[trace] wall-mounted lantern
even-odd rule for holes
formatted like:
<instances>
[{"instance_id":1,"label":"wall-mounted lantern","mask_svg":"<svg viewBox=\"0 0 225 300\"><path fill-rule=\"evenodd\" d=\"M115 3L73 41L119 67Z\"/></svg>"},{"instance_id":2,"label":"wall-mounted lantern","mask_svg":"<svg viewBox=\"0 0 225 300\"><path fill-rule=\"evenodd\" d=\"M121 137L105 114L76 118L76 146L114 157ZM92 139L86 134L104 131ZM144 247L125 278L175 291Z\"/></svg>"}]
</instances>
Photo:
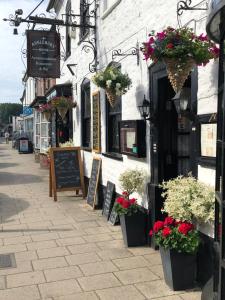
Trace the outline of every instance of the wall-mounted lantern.
<instances>
[{"instance_id":1,"label":"wall-mounted lantern","mask_svg":"<svg viewBox=\"0 0 225 300\"><path fill-rule=\"evenodd\" d=\"M191 95L191 90L192 89L185 87L180 91L171 99L173 102L175 106L178 116L180 116L187 110Z\"/></svg>"},{"instance_id":2,"label":"wall-mounted lantern","mask_svg":"<svg viewBox=\"0 0 225 300\"><path fill-rule=\"evenodd\" d=\"M140 113L142 117L146 121L152 121L150 122L154 121L153 109L151 109L151 105L150 101L146 99L145 95L144 94L144 98L141 106L140 104L138 107Z\"/></svg>"}]
</instances>

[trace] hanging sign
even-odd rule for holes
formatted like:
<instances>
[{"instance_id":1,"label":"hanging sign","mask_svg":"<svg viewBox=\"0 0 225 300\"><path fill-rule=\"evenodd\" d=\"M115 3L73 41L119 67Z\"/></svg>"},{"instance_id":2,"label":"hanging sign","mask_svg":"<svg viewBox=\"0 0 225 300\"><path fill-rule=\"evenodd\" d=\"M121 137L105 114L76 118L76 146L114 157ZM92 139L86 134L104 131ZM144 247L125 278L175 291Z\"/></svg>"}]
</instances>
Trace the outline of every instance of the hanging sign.
<instances>
[{"instance_id":1,"label":"hanging sign","mask_svg":"<svg viewBox=\"0 0 225 300\"><path fill-rule=\"evenodd\" d=\"M57 32L53 31L28 30L27 30L27 77L50 78L60 78L60 36Z\"/></svg>"}]
</instances>

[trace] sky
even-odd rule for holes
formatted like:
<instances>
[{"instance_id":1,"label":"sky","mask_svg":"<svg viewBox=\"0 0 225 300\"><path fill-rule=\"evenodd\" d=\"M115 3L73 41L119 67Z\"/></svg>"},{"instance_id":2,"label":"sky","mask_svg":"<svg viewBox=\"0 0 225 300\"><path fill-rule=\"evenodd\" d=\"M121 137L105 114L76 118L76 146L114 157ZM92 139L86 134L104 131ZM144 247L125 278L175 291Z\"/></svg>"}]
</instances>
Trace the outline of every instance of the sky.
<instances>
[{"instance_id":1,"label":"sky","mask_svg":"<svg viewBox=\"0 0 225 300\"><path fill-rule=\"evenodd\" d=\"M23 88L22 79L26 69L26 58L21 59L21 49L26 47L26 38L24 34L27 26L27 24L23 23L18 27L17 27L19 35L13 35L13 31L14 27L9 25L9 22L5 22L1 19L8 18L10 14L14 14L15 10L20 8L24 11L22 17L25 18L37 5L42 0L0 0L0 103L11 102L19 102L23 92L24 86ZM39 8L33 15L43 13L45 13L49 0L45 0Z\"/></svg>"}]
</instances>

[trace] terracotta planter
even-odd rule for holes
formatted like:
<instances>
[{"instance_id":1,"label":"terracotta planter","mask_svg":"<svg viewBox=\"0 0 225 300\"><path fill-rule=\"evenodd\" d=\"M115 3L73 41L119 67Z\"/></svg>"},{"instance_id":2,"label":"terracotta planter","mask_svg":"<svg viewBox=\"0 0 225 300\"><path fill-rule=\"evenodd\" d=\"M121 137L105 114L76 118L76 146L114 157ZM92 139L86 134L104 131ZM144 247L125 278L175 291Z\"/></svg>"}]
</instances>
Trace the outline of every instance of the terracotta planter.
<instances>
[{"instance_id":1,"label":"terracotta planter","mask_svg":"<svg viewBox=\"0 0 225 300\"><path fill-rule=\"evenodd\" d=\"M122 233L125 245L128 247L145 245L147 240L146 236L147 214L139 212L135 214L130 216L124 215L120 215L120 221Z\"/></svg>"},{"instance_id":2,"label":"terracotta planter","mask_svg":"<svg viewBox=\"0 0 225 300\"><path fill-rule=\"evenodd\" d=\"M195 287L196 271L196 255L189 254L185 253L178 253L177 251L168 249L169 250L163 249L165 248L160 247L160 253L162 261L164 276L165 281L168 286L175 291L189 289Z\"/></svg>"}]
</instances>

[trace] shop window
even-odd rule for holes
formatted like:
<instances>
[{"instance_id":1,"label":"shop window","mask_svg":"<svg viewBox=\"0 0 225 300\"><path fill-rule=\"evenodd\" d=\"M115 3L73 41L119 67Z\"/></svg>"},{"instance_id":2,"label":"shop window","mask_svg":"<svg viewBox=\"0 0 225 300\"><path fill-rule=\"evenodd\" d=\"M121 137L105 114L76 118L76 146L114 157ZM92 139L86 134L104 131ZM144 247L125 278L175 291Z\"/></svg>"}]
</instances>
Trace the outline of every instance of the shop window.
<instances>
[{"instance_id":1,"label":"shop window","mask_svg":"<svg viewBox=\"0 0 225 300\"><path fill-rule=\"evenodd\" d=\"M40 112L36 112L36 120L35 135L35 147L36 149L40 149Z\"/></svg>"},{"instance_id":2,"label":"shop window","mask_svg":"<svg viewBox=\"0 0 225 300\"><path fill-rule=\"evenodd\" d=\"M198 139L199 143L198 144L199 159L198 160L201 165L210 165L214 167L216 162L216 148L217 126L217 115L215 114L205 114L207 115L202 115L198 116L199 125L198 126Z\"/></svg>"},{"instance_id":3,"label":"shop window","mask_svg":"<svg viewBox=\"0 0 225 300\"><path fill-rule=\"evenodd\" d=\"M82 126L82 146L85 147L90 148L91 146L91 106L90 87L90 82L88 79L84 79L84 80L81 86L81 106Z\"/></svg>"},{"instance_id":4,"label":"shop window","mask_svg":"<svg viewBox=\"0 0 225 300\"><path fill-rule=\"evenodd\" d=\"M67 25L66 28L66 58L68 58L71 54L71 42L70 29ZM70 15L71 13L71 0L69 0L67 1L66 10L66 23L71 23L71 17L67 15Z\"/></svg>"},{"instance_id":5,"label":"shop window","mask_svg":"<svg viewBox=\"0 0 225 300\"><path fill-rule=\"evenodd\" d=\"M88 33L89 31L90 30L86 27L89 23L89 5L87 0L81 0L80 3L80 16L81 14L80 21L81 26L80 29L80 40L83 40Z\"/></svg>"},{"instance_id":6,"label":"shop window","mask_svg":"<svg viewBox=\"0 0 225 300\"><path fill-rule=\"evenodd\" d=\"M47 119L45 118L44 114L41 114L40 132L40 152L46 152L47 148L48 150L50 138L49 137L49 123Z\"/></svg>"}]
</instances>

